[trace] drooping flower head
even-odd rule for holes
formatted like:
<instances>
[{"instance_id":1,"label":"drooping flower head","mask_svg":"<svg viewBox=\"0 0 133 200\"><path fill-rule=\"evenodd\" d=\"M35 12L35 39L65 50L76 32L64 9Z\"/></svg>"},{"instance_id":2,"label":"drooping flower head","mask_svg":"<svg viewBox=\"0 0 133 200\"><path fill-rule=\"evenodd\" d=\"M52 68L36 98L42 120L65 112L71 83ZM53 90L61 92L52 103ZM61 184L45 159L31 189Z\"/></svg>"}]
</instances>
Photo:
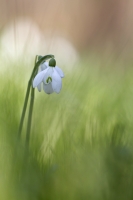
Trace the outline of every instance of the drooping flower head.
<instances>
[{"instance_id":1,"label":"drooping flower head","mask_svg":"<svg viewBox=\"0 0 133 200\"><path fill-rule=\"evenodd\" d=\"M54 58L50 59L49 64L47 63L49 62L44 62L44 63L40 65L40 70L41 70L36 76L33 81L33 86L34 88L37 87L39 92L40 90L41 92L41 86L43 82L43 87L44 91L48 94L50 94L54 92L59 93L62 87L62 79L64 76L64 74L62 70L57 66L56 67L56 62Z\"/></svg>"}]
</instances>

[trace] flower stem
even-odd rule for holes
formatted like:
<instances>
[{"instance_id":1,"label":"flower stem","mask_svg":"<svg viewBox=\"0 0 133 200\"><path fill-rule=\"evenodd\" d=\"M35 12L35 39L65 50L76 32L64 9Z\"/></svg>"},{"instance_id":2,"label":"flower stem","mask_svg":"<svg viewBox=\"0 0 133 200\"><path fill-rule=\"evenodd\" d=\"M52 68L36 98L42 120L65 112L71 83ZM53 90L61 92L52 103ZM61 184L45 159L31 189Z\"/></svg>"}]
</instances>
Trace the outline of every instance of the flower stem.
<instances>
[{"instance_id":1,"label":"flower stem","mask_svg":"<svg viewBox=\"0 0 133 200\"><path fill-rule=\"evenodd\" d=\"M34 88L31 89L32 83L33 77L34 79L36 72L37 74L38 68L40 65L42 63L48 59L55 57L52 55L47 55L42 57L37 61L38 57L39 56L36 56L35 61L35 65L31 74L31 76L28 82L27 90L26 93L24 103L22 112L19 126L18 133L18 138L20 139L23 126L23 124L24 120L27 107L28 99L29 99L30 89L31 91L31 96L34 96ZM34 103L34 97L33 99L33 103ZM30 114L30 109L29 111L29 116ZM32 102L30 103L31 105L32 103ZM32 105L30 106L34 107ZM32 117L32 112L31 115ZM32 97L31 98L32 100ZM28 127L27 128L28 130Z\"/></svg>"},{"instance_id":2,"label":"flower stem","mask_svg":"<svg viewBox=\"0 0 133 200\"><path fill-rule=\"evenodd\" d=\"M21 136L22 129L24 120L27 107L27 105L29 97L31 86L32 81L33 71L30 78L30 81L29 79L28 84L26 94L24 103L21 117L19 127L18 134L19 139ZM38 56L36 56L35 59L35 67L36 65L36 64ZM33 70L34 72L34 69Z\"/></svg>"},{"instance_id":3,"label":"flower stem","mask_svg":"<svg viewBox=\"0 0 133 200\"><path fill-rule=\"evenodd\" d=\"M31 83L31 94L30 105L29 110L28 121L27 125L26 140L26 145L28 151L29 148L30 135L31 127L32 117L34 102L35 90L32 85ZM35 72L33 78L31 75L31 82L32 84L32 80L35 75L36 77L36 75L38 71L38 67ZM35 61L36 64L37 59L37 55Z\"/></svg>"},{"instance_id":4,"label":"flower stem","mask_svg":"<svg viewBox=\"0 0 133 200\"><path fill-rule=\"evenodd\" d=\"M30 105L29 110L28 121L27 126L26 139L26 143L27 149L29 147L30 135L31 128L32 116L33 111L34 99L34 90L35 90L32 86L31 93Z\"/></svg>"},{"instance_id":5,"label":"flower stem","mask_svg":"<svg viewBox=\"0 0 133 200\"><path fill-rule=\"evenodd\" d=\"M26 93L25 99L24 103L21 117L18 131L18 136L20 139L22 130L24 120L27 107L28 100L31 86L31 81L29 80Z\"/></svg>"}]
</instances>

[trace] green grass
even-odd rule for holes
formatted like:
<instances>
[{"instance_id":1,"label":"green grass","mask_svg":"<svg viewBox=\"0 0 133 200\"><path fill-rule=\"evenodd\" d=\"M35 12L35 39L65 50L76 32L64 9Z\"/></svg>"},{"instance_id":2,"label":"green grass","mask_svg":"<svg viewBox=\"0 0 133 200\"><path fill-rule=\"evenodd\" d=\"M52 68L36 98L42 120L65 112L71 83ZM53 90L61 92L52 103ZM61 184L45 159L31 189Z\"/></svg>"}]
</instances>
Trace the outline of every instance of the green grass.
<instances>
[{"instance_id":1,"label":"green grass","mask_svg":"<svg viewBox=\"0 0 133 200\"><path fill-rule=\"evenodd\" d=\"M76 200L87 199L96 200L133 199L133 117L133 70L129 65L126 69L118 63L112 62L107 64L101 60L94 60L91 58L80 61L74 68L69 66L70 70L66 70L62 65L63 72L67 71L63 80L63 88L59 95L56 94L48 95L43 92L39 93L36 89L30 144L30 150L29 154L25 154L25 138L27 115L25 121L21 141L17 141L17 132L28 78L32 69L32 65L27 67L26 63L17 64L11 63L6 64L7 69L0 76L1 81L0 92L0 199L27 200L41 200L45 199L50 200Z\"/></svg>"}]
</instances>

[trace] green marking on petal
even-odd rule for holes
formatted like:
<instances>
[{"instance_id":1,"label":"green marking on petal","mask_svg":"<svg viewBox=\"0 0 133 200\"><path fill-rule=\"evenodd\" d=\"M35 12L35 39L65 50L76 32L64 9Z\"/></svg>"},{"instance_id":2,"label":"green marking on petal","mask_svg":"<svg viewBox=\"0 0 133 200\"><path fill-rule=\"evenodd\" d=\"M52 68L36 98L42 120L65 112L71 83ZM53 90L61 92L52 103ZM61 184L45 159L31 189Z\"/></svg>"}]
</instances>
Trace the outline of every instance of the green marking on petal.
<instances>
[{"instance_id":1,"label":"green marking on petal","mask_svg":"<svg viewBox=\"0 0 133 200\"><path fill-rule=\"evenodd\" d=\"M52 82L52 78L50 77L49 76L46 80L46 83L48 83Z\"/></svg>"}]
</instances>

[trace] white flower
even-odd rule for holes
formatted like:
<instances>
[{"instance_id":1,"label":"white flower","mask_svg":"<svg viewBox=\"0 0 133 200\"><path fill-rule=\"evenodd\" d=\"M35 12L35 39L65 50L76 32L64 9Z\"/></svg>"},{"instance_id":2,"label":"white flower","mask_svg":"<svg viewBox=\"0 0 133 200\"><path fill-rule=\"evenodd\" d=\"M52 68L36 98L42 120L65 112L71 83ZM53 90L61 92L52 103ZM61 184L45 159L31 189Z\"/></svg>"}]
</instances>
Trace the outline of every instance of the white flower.
<instances>
[{"instance_id":1,"label":"white flower","mask_svg":"<svg viewBox=\"0 0 133 200\"><path fill-rule=\"evenodd\" d=\"M40 92L41 90L41 83L43 83L43 87L44 91L48 94L50 94L54 92L59 93L62 87L62 78L64 77L64 73L63 72L59 67L55 66L56 67L52 66L49 66L48 62L44 62L40 67L41 71L37 74L33 81L33 85L34 89L36 86Z\"/></svg>"}]
</instances>

